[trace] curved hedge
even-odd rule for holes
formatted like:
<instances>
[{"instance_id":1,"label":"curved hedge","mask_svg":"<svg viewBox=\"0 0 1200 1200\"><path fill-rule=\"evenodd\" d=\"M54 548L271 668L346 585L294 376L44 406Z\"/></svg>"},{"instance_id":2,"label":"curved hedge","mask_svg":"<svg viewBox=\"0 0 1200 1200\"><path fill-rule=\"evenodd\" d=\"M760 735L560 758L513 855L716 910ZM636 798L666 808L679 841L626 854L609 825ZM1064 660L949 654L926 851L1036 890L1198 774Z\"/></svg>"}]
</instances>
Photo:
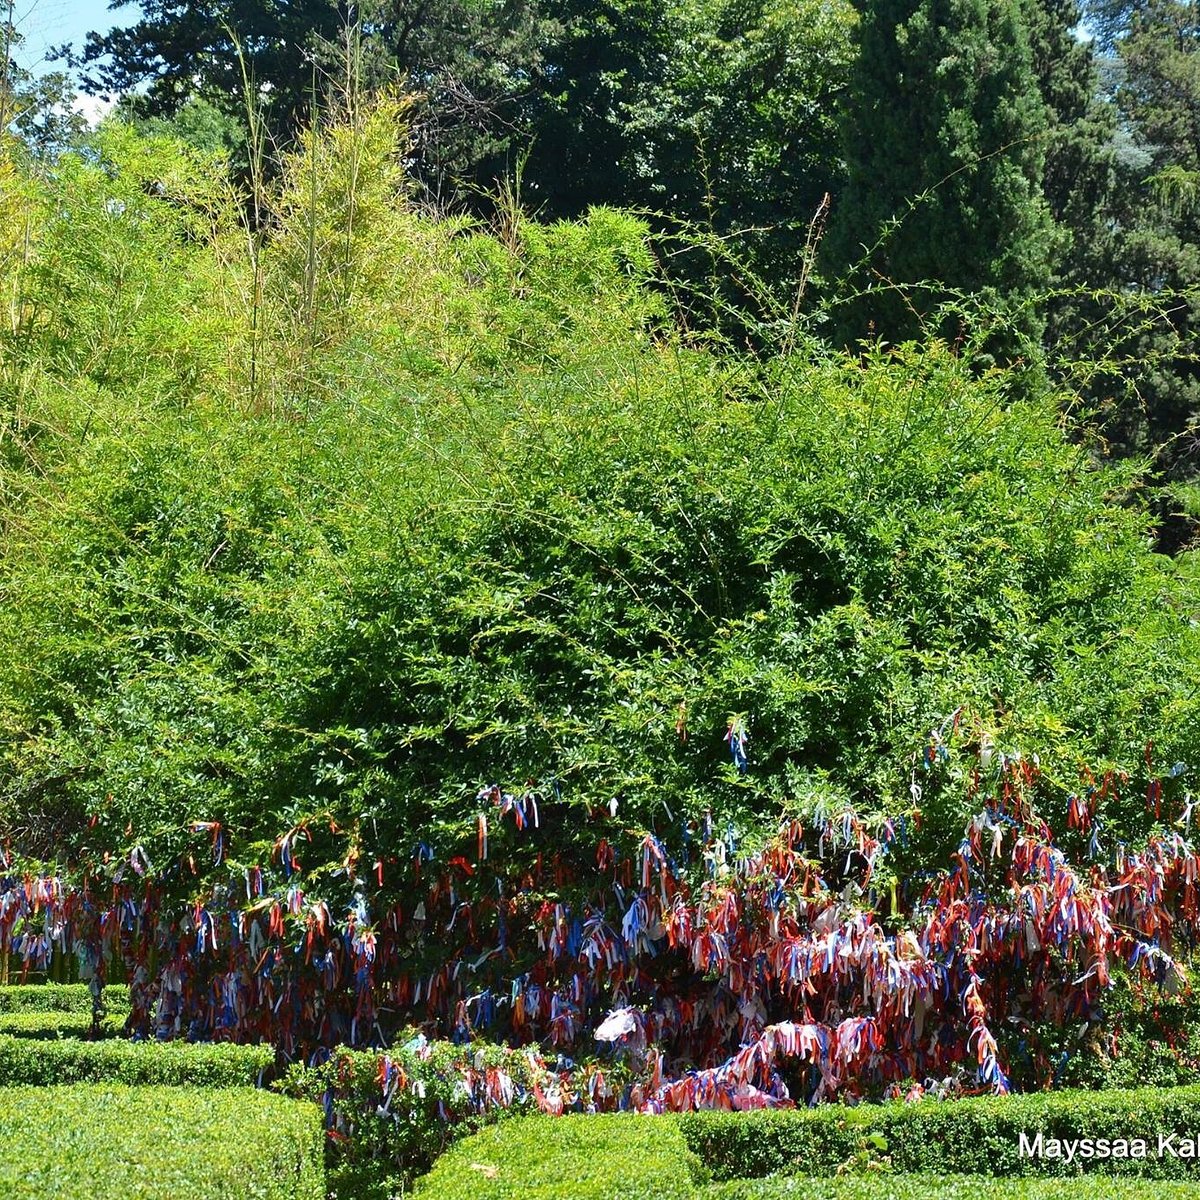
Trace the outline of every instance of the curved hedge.
<instances>
[{"instance_id":1,"label":"curved hedge","mask_svg":"<svg viewBox=\"0 0 1200 1200\"><path fill-rule=\"evenodd\" d=\"M687 1144L719 1179L762 1176L782 1171L811 1175L828 1174L860 1153L869 1134L881 1134L896 1171L1000 1176L1075 1175L1081 1170L1195 1180L1200 1174L1196 1159L1156 1155L1160 1134L1176 1134L1180 1139L1200 1135L1200 1086L1102 1091L1074 1091L947 1101L929 1101L743 1113L701 1112L676 1117ZM1062 1159L1021 1156L1020 1134L1031 1142L1040 1131L1045 1139L1145 1139L1150 1153L1145 1159L1094 1159L1069 1163Z\"/></svg>"}]
</instances>

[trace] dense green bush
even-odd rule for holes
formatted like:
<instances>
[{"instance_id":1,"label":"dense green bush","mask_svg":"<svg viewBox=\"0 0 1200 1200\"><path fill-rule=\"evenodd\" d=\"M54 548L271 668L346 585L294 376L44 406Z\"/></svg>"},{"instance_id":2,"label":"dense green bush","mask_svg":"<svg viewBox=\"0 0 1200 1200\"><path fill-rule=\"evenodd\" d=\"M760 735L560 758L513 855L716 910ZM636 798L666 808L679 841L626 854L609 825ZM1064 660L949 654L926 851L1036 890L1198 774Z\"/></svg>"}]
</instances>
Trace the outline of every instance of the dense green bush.
<instances>
[{"instance_id":1,"label":"dense green bush","mask_svg":"<svg viewBox=\"0 0 1200 1200\"><path fill-rule=\"evenodd\" d=\"M1125 972L1117 972L1111 989L1101 997L1104 1031L1094 1030L1081 1040L1078 1027L1052 1028L1045 1024L1037 1030L1051 1062L1058 1064L1055 1073L1059 1086L1110 1089L1149 1087L1172 1087L1200 1083L1200 993L1193 987L1173 992L1140 983ZM1200 960L1193 954L1181 959L1190 979L1195 979Z\"/></svg>"},{"instance_id":2,"label":"dense green bush","mask_svg":"<svg viewBox=\"0 0 1200 1200\"><path fill-rule=\"evenodd\" d=\"M378 1195L383 1200L433 1164L448 1146L493 1122L537 1111L531 1089L531 1065L527 1054L501 1046L480 1043L464 1046L435 1041L420 1053L409 1045L382 1054L338 1049L320 1066L293 1065L273 1086L286 1095L324 1104L335 1136L329 1147L329 1179L331 1191L339 1197L365 1200ZM508 1107L480 1101L486 1071L499 1068L522 1094ZM394 1073L386 1096L380 1073L385 1059ZM468 1094L464 1084L467 1067L474 1072L477 1094Z\"/></svg>"},{"instance_id":3,"label":"dense green bush","mask_svg":"<svg viewBox=\"0 0 1200 1200\"><path fill-rule=\"evenodd\" d=\"M934 724L962 703L980 716L1002 750L1042 755L1048 804L1064 806L1079 762L1126 767L1134 778L1105 814L1108 838L1137 839L1154 823L1139 799L1148 739L1159 762L1193 761L1200 746L1200 700L1185 683L1198 654L1190 589L1150 549L1128 476L1093 469L1086 450L1063 437L1056 396L1028 396L1003 372L984 377L943 347L843 359L810 344L757 360L696 350L666 326L641 225L601 210L582 223L542 226L515 218L502 235L422 220L403 207L393 121L312 137L284 171L273 234L250 261L237 257L236 207L217 204L213 168L165 142L141 143L116 130L38 183L28 265L12 284L28 318L11 337L14 367L4 387L20 432L0 470L11 506L0 578L0 617L0 720L10 823L33 853L110 850L109 873L140 843L157 869L204 870L207 848L187 822L221 820L237 864L266 863L275 836L310 819L306 867L409 856L414 829L445 859L472 844L478 787L556 778L567 815L553 817L555 848L569 848L579 815L621 806L606 834L670 834L706 813L752 839L780 813L849 800L868 813L911 809L910 758ZM971 808L959 777L925 795L925 823L897 865L901 873L943 865ZM733 779L722 738L730 714L746 716L753 762L746 778ZM332 908L350 896L347 874L321 880ZM113 262L130 290L108 304ZM399 872L385 872L384 899L394 899ZM141 294L170 300L149 312ZM1172 818L1181 782L1167 786Z\"/></svg>"},{"instance_id":4,"label":"dense green bush","mask_svg":"<svg viewBox=\"0 0 1200 1200\"><path fill-rule=\"evenodd\" d=\"M452 1147L417 1185L416 1195L434 1200L549 1200L570 1196L576 1200L684 1200L700 1192L707 1176L696 1157L690 1153L676 1125L669 1120L612 1114L586 1117L529 1117L491 1127Z\"/></svg>"},{"instance_id":5,"label":"dense green bush","mask_svg":"<svg viewBox=\"0 0 1200 1200\"><path fill-rule=\"evenodd\" d=\"M87 984L45 984L8 985L0 986L0 1014L64 1012L90 1015L92 1011L92 996ZM124 985L106 985L102 994L104 1006L110 1013L127 1012L129 1008L129 989Z\"/></svg>"},{"instance_id":6,"label":"dense green bush","mask_svg":"<svg viewBox=\"0 0 1200 1200\"><path fill-rule=\"evenodd\" d=\"M1052 397L1024 375L984 372L942 344L840 356L790 334L757 357L708 348L670 323L640 223L604 210L579 223L542 226L511 213L496 231L426 219L405 208L394 104L308 136L286 162L253 230L211 162L117 128L28 182L28 240L2 266L14 318L0 357L0 446L0 834L91 898L74 911L98 921L97 897L113 897L103 927L80 935L83 956L115 946L131 979L181 963L183 1018L196 1030L215 1023L212 986L233 938L241 955L269 928L271 995L288 1019L237 1032L323 1043L384 1035L419 1011L462 1038L486 1031L542 1039L552 1003L541 1005L536 1029L501 1030L519 1011L512 984L543 958L550 923L576 943L585 908L621 928L645 845L690 886L773 835L783 818L806 817L805 853L819 858L817 819L855 808L873 830L898 819L863 902L881 919L903 924L977 812L1021 775L1020 820L1039 839L1049 830L1081 873L1179 820L1200 746L1195 583L1150 550L1134 472L1097 469ZM714 982L658 947L636 985L665 1006ZM1086 765L1111 772L1093 846L1064 820ZM585 1039L612 995L607 979L554 1032L559 1050ZM538 793L541 821L517 829L480 788ZM922 772L930 732L955 711L967 714L947 760ZM982 855L970 887L1010 902L1008 865ZM732 718L749 733L748 769L735 771L724 736ZM841 893L852 855L826 854L824 899ZM574 953L557 957L542 995L570 986ZM1047 1077L1038 1046L1013 1077L1022 1086ZM703 1031L690 1062L723 1049ZM328 930L351 912L358 941ZM846 1007L827 994L820 1020Z\"/></svg>"},{"instance_id":7,"label":"dense green bush","mask_svg":"<svg viewBox=\"0 0 1200 1200\"><path fill-rule=\"evenodd\" d=\"M0 1035L41 1040L67 1038L86 1039L92 1036L93 1024L90 1014L74 1012L47 1012L25 1011L12 1013L0 1013ZM114 1037L121 1033L125 1022L125 1014L111 1014L102 1019L97 1033L101 1038Z\"/></svg>"},{"instance_id":8,"label":"dense green bush","mask_svg":"<svg viewBox=\"0 0 1200 1200\"><path fill-rule=\"evenodd\" d=\"M320 1111L317 1107L251 1090L231 1092L149 1087L132 1088L107 1085L40 1088L6 1088L0 1092L0 1188L6 1196L28 1200L184 1200L324 1200L323 1133Z\"/></svg>"},{"instance_id":9,"label":"dense green bush","mask_svg":"<svg viewBox=\"0 0 1200 1200\"><path fill-rule=\"evenodd\" d=\"M929 1101L736 1114L709 1112L686 1114L677 1118L689 1146L719 1179L763 1176L783 1171L811 1175L824 1175L862 1155L865 1139L879 1133L896 1172L1012 1176L1044 1174L1071 1175L1083 1170L1173 1178L1195 1178L1195 1160L1157 1154L1159 1133L1193 1137L1200 1128L1200 1085L1177 1088L1147 1088L1099 1092L1077 1091L950 1101ZM1060 1158L1020 1156L1020 1133L1031 1140L1041 1131L1046 1139L1145 1139L1150 1154L1142 1159L1095 1158L1070 1164Z\"/></svg>"},{"instance_id":10,"label":"dense green bush","mask_svg":"<svg viewBox=\"0 0 1200 1200\"><path fill-rule=\"evenodd\" d=\"M0 1037L0 1086L108 1082L151 1085L187 1085L203 1087L254 1086L274 1066L275 1056L270 1047L221 1043L190 1044L183 1042L130 1042L118 1040L92 1042L72 1039L37 1041L5 1034Z\"/></svg>"}]
</instances>

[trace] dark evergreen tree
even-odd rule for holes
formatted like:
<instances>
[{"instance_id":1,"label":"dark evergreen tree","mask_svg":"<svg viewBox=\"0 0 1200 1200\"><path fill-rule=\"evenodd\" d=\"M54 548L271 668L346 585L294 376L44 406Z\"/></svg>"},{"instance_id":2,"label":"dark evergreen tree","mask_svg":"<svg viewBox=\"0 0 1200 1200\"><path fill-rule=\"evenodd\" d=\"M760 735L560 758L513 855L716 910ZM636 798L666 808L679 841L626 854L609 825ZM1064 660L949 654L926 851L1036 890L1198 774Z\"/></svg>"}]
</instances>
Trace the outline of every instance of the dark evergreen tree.
<instances>
[{"instance_id":1,"label":"dark evergreen tree","mask_svg":"<svg viewBox=\"0 0 1200 1200\"><path fill-rule=\"evenodd\" d=\"M1062 239L1051 282L1053 291L1045 306L1047 351L1050 361L1101 360L1110 354L1111 301L1098 293L1111 292L1122 287L1119 265L1123 235L1117 212L1121 205L1116 142L1116 106L1103 95L1093 40L1079 36L1081 12L1076 0L1028 0L1026 9L1034 69L1048 117L1043 193ZM1100 390L1087 398L1096 403L1110 380L1104 379Z\"/></svg>"},{"instance_id":2,"label":"dark evergreen tree","mask_svg":"<svg viewBox=\"0 0 1200 1200\"><path fill-rule=\"evenodd\" d=\"M90 91L116 95L135 94L140 116L171 116L194 95L201 94L235 112L243 107L243 69L254 84L277 129L285 128L307 110L313 87L312 47L321 40L336 41L349 15L332 0L304 0L278 5L266 0L141 0L139 18L130 24L89 33L80 53L69 53L72 64L81 70L84 86ZM117 13L133 0L118 0L113 6Z\"/></svg>"},{"instance_id":3,"label":"dark evergreen tree","mask_svg":"<svg viewBox=\"0 0 1200 1200\"><path fill-rule=\"evenodd\" d=\"M1056 264L1057 281L1065 286L1089 283L1096 287L1109 278L1115 235L1110 216L1117 179L1115 147L1116 107L1102 96L1093 43L1077 34L1083 14L1076 0L1027 0L1026 15L1034 72L1045 107L1047 124L1043 189L1051 215L1063 234L1063 250Z\"/></svg>"},{"instance_id":4,"label":"dark evergreen tree","mask_svg":"<svg viewBox=\"0 0 1200 1200\"><path fill-rule=\"evenodd\" d=\"M1098 399L1105 403L1103 430L1113 453L1153 454L1163 480L1193 479L1200 470L1200 365L1195 361L1194 342L1200 323L1200 12L1193 4L1172 0L1140 0L1135 4L1104 6L1090 17L1112 48L1109 91L1119 110L1117 169L1120 177L1106 221L1115 234L1109 252L1114 288L1155 302L1163 315L1121 346L1129 367L1107 380Z\"/></svg>"},{"instance_id":5,"label":"dark evergreen tree","mask_svg":"<svg viewBox=\"0 0 1200 1200\"><path fill-rule=\"evenodd\" d=\"M923 319L951 292L969 292L1007 309L1015 326L1032 335L1041 323L1028 301L1048 285L1060 241L1042 193L1049 117L1039 89L1024 11L1017 0L868 0L861 26L861 50L844 115L848 184L839 202L827 250L834 269L854 268L850 283L876 289L843 306L839 320L841 335L851 341L873 333L897 342L921 333Z\"/></svg>"},{"instance_id":6,"label":"dark evergreen tree","mask_svg":"<svg viewBox=\"0 0 1200 1200\"><path fill-rule=\"evenodd\" d=\"M566 33L547 53L544 92L533 97L527 109L531 148L524 178L526 199L545 216L576 216L598 202L649 211L662 229L695 228L722 237L729 259L714 260L707 249L673 247L668 266L675 279L698 283L706 295L715 287L740 308L761 298L740 269L744 266L779 293L788 295L799 274L808 224L825 195L841 182L841 158L835 110L851 68L856 12L847 0L612 0L544 0Z\"/></svg>"},{"instance_id":7,"label":"dark evergreen tree","mask_svg":"<svg viewBox=\"0 0 1200 1200\"><path fill-rule=\"evenodd\" d=\"M673 6L657 0L602 0L580 4L577 0L548 0L548 8L563 26L563 36L549 51L542 87L531 94L525 106L525 124L531 136L531 158L527 177L530 202L549 216L573 216L593 204L638 205L648 198L641 181L653 156L645 123L660 81L669 73L674 39Z\"/></svg>"}]
</instances>

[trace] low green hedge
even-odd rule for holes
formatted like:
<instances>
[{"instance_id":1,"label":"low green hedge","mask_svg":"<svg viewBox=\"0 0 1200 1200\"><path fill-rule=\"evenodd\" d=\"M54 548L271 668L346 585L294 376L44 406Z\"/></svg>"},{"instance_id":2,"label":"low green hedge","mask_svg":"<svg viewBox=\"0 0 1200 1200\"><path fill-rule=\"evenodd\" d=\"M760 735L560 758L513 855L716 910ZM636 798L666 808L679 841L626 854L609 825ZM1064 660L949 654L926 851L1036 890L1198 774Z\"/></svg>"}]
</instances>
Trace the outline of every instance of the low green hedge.
<instances>
[{"instance_id":1,"label":"low green hedge","mask_svg":"<svg viewBox=\"0 0 1200 1200\"><path fill-rule=\"evenodd\" d=\"M417 1184L414 1195L435 1200L685 1200L702 1194L707 1175L697 1158L690 1153L677 1125L671 1120L625 1114L592 1116L524 1117L491 1126L453 1146Z\"/></svg>"},{"instance_id":2,"label":"low green hedge","mask_svg":"<svg viewBox=\"0 0 1200 1200\"><path fill-rule=\"evenodd\" d=\"M483 1130L452 1147L417 1184L416 1195L458 1200L623 1200L669 1200L696 1195L711 1200L775 1200L778 1196L823 1200L976 1200L981 1195L1030 1200L1141 1200L1198 1194L1200 1179L1200 1086L1096 1092L1064 1092L996 1098L750 1113L707 1112L661 1117L622 1115L517 1118ZM1091 1138L1093 1158L1054 1156L1052 1147ZM1133 1155L1137 1139L1144 1141L1144 1157L1118 1157L1115 1152L1122 1144ZM1177 1151L1160 1152L1160 1135ZM1028 1154L1041 1136L1041 1158ZM1188 1184L1163 1184L1162 1179L1190 1180ZM1102 1138L1115 1153L1104 1156Z\"/></svg>"},{"instance_id":3,"label":"low green hedge","mask_svg":"<svg viewBox=\"0 0 1200 1200\"><path fill-rule=\"evenodd\" d=\"M92 1014L92 998L87 984L47 984L0 985L0 1014L32 1012L70 1012ZM109 1012L128 1012L130 1007L129 989L124 985L108 985L103 990L103 1001Z\"/></svg>"},{"instance_id":4,"label":"low green hedge","mask_svg":"<svg viewBox=\"0 0 1200 1200\"><path fill-rule=\"evenodd\" d=\"M886 1152L896 1172L1006 1176L1079 1174L1080 1170L1200 1180L1200 1162L1194 1159L1157 1155L1159 1133L1200 1136L1200 1085L1165 1089L1149 1088L1102 1092L1072 1091L939 1102L901 1103L745 1113L700 1112L676 1117L687 1143L718 1179L757 1177L783 1172L814 1176L827 1175L862 1153L869 1134L880 1134L887 1144ZM1149 1153L1145 1159L1093 1158L1085 1161L1020 1155L1020 1134L1032 1141L1040 1131L1045 1139L1146 1139Z\"/></svg>"},{"instance_id":5,"label":"low green hedge","mask_svg":"<svg viewBox=\"0 0 1200 1200\"><path fill-rule=\"evenodd\" d=\"M0 1089L0 1194L13 1198L73 1200L324 1200L323 1119L318 1107L262 1092L82 1085L70 1087Z\"/></svg>"},{"instance_id":6,"label":"low green hedge","mask_svg":"<svg viewBox=\"0 0 1200 1200\"><path fill-rule=\"evenodd\" d=\"M779 1177L714 1184L697 1194L705 1200L982 1200L1106 1200L1186 1200L1196 1195L1195 1185L1097 1177L1053 1180L1039 1179L998 1180L990 1177L871 1174L835 1178Z\"/></svg>"},{"instance_id":7,"label":"low green hedge","mask_svg":"<svg viewBox=\"0 0 1200 1200\"><path fill-rule=\"evenodd\" d=\"M816 1178L797 1175L707 1183L707 1171L680 1136L679 1122L671 1117L608 1116L524 1117L488 1128L458 1143L438 1160L430 1174L417 1181L415 1196L434 1200L701 1200L978 1200L982 1196L1016 1200L1179 1200L1196 1195L1196 1185L1089 1175L1072 1179L1023 1178L1005 1179L976 1175L894 1174L867 1166L864 1173Z\"/></svg>"},{"instance_id":8,"label":"low green hedge","mask_svg":"<svg viewBox=\"0 0 1200 1200\"><path fill-rule=\"evenodd\" d=\"M88 1013L53 1011L24 1011L0 1013L0 1034L40 1040L65 1038L88 1039L92 1033L92 1016ZM100 1025L99 1034L101 1038L115 1037L121 1035L126 1017L122 1012L104 1017Z\"/></svg>"},{"instance_id":9,"label":"low green hedge","mask_svg":"<svg viewBox=\"0 0 1200 1200\"><path fill-rule=\"evenodd\" d=\"M218 1087L254 1086L274 1063L274 1052L270 1047L215 1043L100 1041L68 1039L41 1041L0 1034L0 1086L41 1085L112 1081L125 1084Z\"/></svg>"}]
</instances>

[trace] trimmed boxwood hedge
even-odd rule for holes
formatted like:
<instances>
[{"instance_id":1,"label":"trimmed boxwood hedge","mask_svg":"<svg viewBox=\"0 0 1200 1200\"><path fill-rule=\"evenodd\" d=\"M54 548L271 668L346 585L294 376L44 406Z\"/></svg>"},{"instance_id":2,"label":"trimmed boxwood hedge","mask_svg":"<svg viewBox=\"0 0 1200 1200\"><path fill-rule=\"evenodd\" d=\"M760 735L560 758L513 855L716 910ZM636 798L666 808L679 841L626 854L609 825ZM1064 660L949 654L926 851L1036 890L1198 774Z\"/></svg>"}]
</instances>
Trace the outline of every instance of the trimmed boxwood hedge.
<instances>
[{"instance_id":1,"label":"trimmed boxwood hedge","mask_svg":"<svg viewBox=\"0 0 1200 1200\"><path fill-rule=\"evenodd\" d=\"M439 1159L430 1173L417 1182L414 1195L432 1200L633 1200L687 1200L701 1193L707 1176L696 1156L690 1153L677 1125L673 1121L622 1113L590 1116L520 1117L488 1128L456 1144Z\"/></svg>"},{"instance_id":2,"label":"trimmed boxwood hedge","mask_svg":"<svg viewBox=\"0 0 1200 1200\"><path fill-rule=\"evenodd\" d=\"M40 1041L0 1034L0 1086L37 1085L109 1081L130 1084L217 1087L252 1086L260 1082L264 1073L274 1065L274 1053L271 1047L215 1043L100 1041L69 1039Z\"/></svg>"},{"instance_id":3,"label":"trimmed boxwood hedge","mask_svg":"<svg viewBox=\"0 0 1200 1200\"><path fill-rule=\"evenodd\" d=\"M718 1179L757 1177L784 1171L806 1175L826 1175L861 1152L867 1134L878 1133L885 1139L893 1168L899 1172L1012 1176L1033 1175L1077 1175L1081 1170L1200 1180L1200 1161L1155 1154L1160 1132L1200 1137L1200 1086L1095 1092L1075 1091L937 1102L933 1101L745 1113L700 1112L676 1117L687 1143ZM1087 1161L1023 1157L1019 1154L1019 1134L1032 1140L1039 1131L1048 1139L1146 1139L1151 1154L1145 1159L1094 1159Z\"/></svg>"},{"instance_id":4,"label":"trimmed boxwood hedge","mask_svg":"<svg viewBox=\"0 0 1200 1200\"><path fill-rule=\"evenodd\" d=\"M489 1128L459 1142L439 1159L429 1174L416 1182L415 1196L439 1200L676 1200L693 1197L714 1200L977 1200L982 1196L1019 1200L1176 1200L1197 1194L1195 1185L1104 1176L998 1179L990 1175L892 1174L862 1162L862 1124L854 1141L861 1174L834 1175L836 1169L856 1156L848 1155L822 1179L797 1174L709 1183L707 1167L688 1148L677 1118L625 1115L517 1118ZM736 1114L707 1114L718 1124L747 1126Z\"/></svg>"},{"instance_id":5,"label":"trimmed boxwood hedge","mask_svg":"<svg viewBox=\"0 0 1200 1200\"><path fill-rule=\"evenodd\" d=\"M1194 1184L1106 1178L1094 1175L1075 1179L1033 1179L999 1180L990 1177L871 1174L818 1179L796 1176L727 1182L713 1185L698 1194L705 1200L979 1200L983 1197L1005 1200L1159 1200L1187 1200L1197 1194Z\"/></svg>"},{"instance_id":6,"label":"trimmed boxwood hedge","mask_svg":"<svg viewBox=\"0 0 1200 1200\"><path fill-rule=\"evenodd\" d=\"M0 1034L40 1040L68 1038L89 1039L92 1033L92 1018L90 1013L59 1011L45 1012L37 1011L0 1013ZM125 1013L117 1013L105 1017L100 1025L99 1034L101 1038L115 1037L121 1034L126 1018Z\"/></svg>"},{"instance_id":7,"label":"trimmed boxwood hedge","mask_svg":"<svg viewBox=\"0 0 1200 1200\"><path fill-rule=\"evenodd\" d=\"M87 984L45 984L0 985L0 1014L31 1012L70 1012L92 1014L92 998ZM103 990L103 1001L109 1012L128 1012L130 1005L129 989L124 985L107 985Z\"/></svg>"},{"instance_id":8,"label":"trimmed boxwood hedge","mask_svg":"<svg viewBox=\"0 0 1200 1200\"><path fill-rule=\"evenodd\" d=\"M80 1085L69 1087L0 1089L0 1195L27 1200L215 1200L324 1200L323 1116L317 1106L254 1090L218 1091L195 1089Z\"/></svg>"}]
</instances>

